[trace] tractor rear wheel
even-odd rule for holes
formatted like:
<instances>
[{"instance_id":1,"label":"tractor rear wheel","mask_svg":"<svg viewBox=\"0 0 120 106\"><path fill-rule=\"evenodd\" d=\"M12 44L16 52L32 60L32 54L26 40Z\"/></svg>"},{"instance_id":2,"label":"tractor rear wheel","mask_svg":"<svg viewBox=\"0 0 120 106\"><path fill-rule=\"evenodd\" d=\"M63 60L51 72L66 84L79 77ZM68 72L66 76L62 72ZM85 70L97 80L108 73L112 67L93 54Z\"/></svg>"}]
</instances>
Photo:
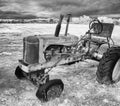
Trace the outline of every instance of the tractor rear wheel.
<instances>
[{"instance_id":1,"label":"tractor rear wheel","mask_svg":"<svg viewBox=\"0 0 120 106\"><path fill-rule=\"evenodd\" d=\"M37 98L43 102L44 102L55 99L55 98L60 97L61 94L64 88L64 86L63 82L59 79L53 79L55 80L50 80L50 81L41 86L39 86L38 91L36 93Z\"/></svg>"},{"instance_id":2,"label":"tractor rear wheel","mask_svg":"<svg viewBox=\"0 0 120 106\"><path fill-rule=\"evenodd\" d=\"M120 79L120 47L112 47L108 49L107 52L104 53L102 59L101 59L96 73L97 77L97 80L99 83L108 85L110 84L117 83Z\"/></svg>"}]
</instances>

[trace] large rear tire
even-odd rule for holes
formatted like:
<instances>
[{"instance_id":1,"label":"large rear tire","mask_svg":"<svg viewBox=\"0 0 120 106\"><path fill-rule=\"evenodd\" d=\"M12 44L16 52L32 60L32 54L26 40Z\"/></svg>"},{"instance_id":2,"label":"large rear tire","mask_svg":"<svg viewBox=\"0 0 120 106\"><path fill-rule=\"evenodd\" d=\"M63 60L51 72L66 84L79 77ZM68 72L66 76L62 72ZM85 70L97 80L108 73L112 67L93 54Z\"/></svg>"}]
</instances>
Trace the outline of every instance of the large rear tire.
<instances>
[{"instance_id":1,"label":"large rear tire","mask_svg":"<svg viewBox=\"0 0 120 106\"><path fill-rule=\"evenodd\" d=\"M108 85L110 84L117 83L120 79L120 47L112 47L108 49L107 52L104 53L102 59L101 59L99 64L98 67L96 74L97 76L97 80L99 83Z\"/></svg>"},{"instance_id":2,"label":"large rear tire","mask_svg":"<svg viewBox=\"0 0 120 106\"><path fill-rule=\"evenodd\" d=\"M43 102L48 102L46 101L52 100L58 97L60 97L61 94L64 88L64 86L63 82L59 79L53 79L55 80L51 80L38 88L38 91L36 93L37 98Z\"/></svg>"}]
</instances>

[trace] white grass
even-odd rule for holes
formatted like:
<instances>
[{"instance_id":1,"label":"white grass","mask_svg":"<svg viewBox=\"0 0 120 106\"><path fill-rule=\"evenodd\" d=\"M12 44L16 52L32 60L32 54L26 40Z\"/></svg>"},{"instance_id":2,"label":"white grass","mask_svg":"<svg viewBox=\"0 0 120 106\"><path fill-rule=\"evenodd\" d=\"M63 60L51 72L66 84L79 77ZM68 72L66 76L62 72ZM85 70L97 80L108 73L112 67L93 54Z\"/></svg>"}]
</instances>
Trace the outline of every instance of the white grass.
<instances>
[{"instance_id":1,"label":"white grass","mask_svg":"<svg viewBox=\"0 0 120 106\"><path fill-rule=\"evenodd\" d=\"M98 62L92 61L90 60L79 62L73 65L69 66L60 66L53 69L50 73L51 77L54 78L58 78L62 79L65 85L65 87L61 97L47 103L43 104L37 99L35 95L37 88L32 85L29 81L25 81L25 80L21 81L16 78L14 74L14 71L18 64L18 59L22 58L22 40L24 36L28 36L38 34L54 34L55 30L56 24L0 24L0 106L119 106L120 104L120 82L116 85L112 86L107 86L98 84L96 80L96 73ZM88 25L70 24L68 33L78 36L78 37L85 34L85 33L88 29ZM116 44L120 44L120 26L115 26L113 32L112 37ZM63 24L61 30L61 34L65 34L65 26L67 25Z\"/></svg>"},{"instance_id":2,"label":"white grass","mask_svg":"<svg viewBox=\"0 0 120 106\"><path fill-rule=\"evenodd\" d=\"M41 34L54 34L56 26L56 24L1 24L0 27L0 33L14 33L23 34L21 35L25 36L33 35L38 34L36 35ZM85 34L85 33L88 29L89 28L88 26L90 25L75 24L70 24L69 26L68 33L78 36L78 37ZM120 26L115 26L113 31L112 36L113 40L118 44L120 44L119 42L120 40ZM66 33L65 32L66 25L64 24L62 24L60 33L62 34Z\"/></svg>"}]
</instances>

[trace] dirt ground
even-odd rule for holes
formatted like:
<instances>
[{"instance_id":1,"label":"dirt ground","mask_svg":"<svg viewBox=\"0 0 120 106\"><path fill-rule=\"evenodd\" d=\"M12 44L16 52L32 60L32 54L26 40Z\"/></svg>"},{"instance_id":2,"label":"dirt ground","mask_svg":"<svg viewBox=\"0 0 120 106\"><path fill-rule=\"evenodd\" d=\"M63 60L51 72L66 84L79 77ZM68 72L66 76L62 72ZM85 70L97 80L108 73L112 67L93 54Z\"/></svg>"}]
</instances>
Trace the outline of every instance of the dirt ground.
<instances>
[{"instance_id":1,"label":"dirt ground","mask_svg":"<svg viewBox=\"0 0 120 106\"><path fill-rule=\"evenodd\" d=\"M20 29L19 24L18 26L14 25L14 27L11 25L1 25L0 28L1 32L0 37L0 106L120 106L120 82L114 85L112 85L108 86L99 84L96 80L96 73L98 62L91 60L82 61L69 66L60 66L53 68L53 69L50 73L50 75L51 79L60 78L64 83L65 87L63 92L61 96L60 97L46 103L42 103L35 96L37 89L32 83L26 80L20 80L15 77L14 72L18 64L18 59L22 59L22 38L29 35L28 31L30 33L27 28L26 31L22 26L22 32ZM118 26L115 30L119 31L118 33L119 35L120 29ZM41 32L42 28L42 27L37 28L37 31L39 28ZM18 28L13 31L12 28ZM4 30L6 27L6 33ZM84 29L87 28L85 25ZM73 31L76 32L76 30Z\"/></svg>"}]
</instances>

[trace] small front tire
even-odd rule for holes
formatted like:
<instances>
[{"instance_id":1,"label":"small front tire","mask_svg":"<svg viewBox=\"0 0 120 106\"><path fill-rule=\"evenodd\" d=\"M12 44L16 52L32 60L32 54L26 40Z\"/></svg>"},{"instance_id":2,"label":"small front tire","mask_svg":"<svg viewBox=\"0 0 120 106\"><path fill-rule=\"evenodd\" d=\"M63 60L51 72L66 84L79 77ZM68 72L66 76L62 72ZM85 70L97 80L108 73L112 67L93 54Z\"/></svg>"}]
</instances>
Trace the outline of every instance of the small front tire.
<instances>
[{"instance_id":1,"label":"small front tire","mask_svg":"<svg viewBox=\"0 0 120 106\"><path fill-rule=\"evenodd\" d=\"M25 79L25 73L18 65L15 71L15 76L19 79Z\"/></svg>"},{"instance_id":2,"label":"small front tire","mask_svg":"<svg viewBox=\"0 0 120 106\"><path fill-rule=\"evenodd\" d=\"M59 79L53 79L55 80L51 80L38 88L38 91L36 93L37 98L43 102L46 102L54 99L58 97L60 97L61 94L64 88L64 86L63 82Z\"/></svg>"}]
</instances>

